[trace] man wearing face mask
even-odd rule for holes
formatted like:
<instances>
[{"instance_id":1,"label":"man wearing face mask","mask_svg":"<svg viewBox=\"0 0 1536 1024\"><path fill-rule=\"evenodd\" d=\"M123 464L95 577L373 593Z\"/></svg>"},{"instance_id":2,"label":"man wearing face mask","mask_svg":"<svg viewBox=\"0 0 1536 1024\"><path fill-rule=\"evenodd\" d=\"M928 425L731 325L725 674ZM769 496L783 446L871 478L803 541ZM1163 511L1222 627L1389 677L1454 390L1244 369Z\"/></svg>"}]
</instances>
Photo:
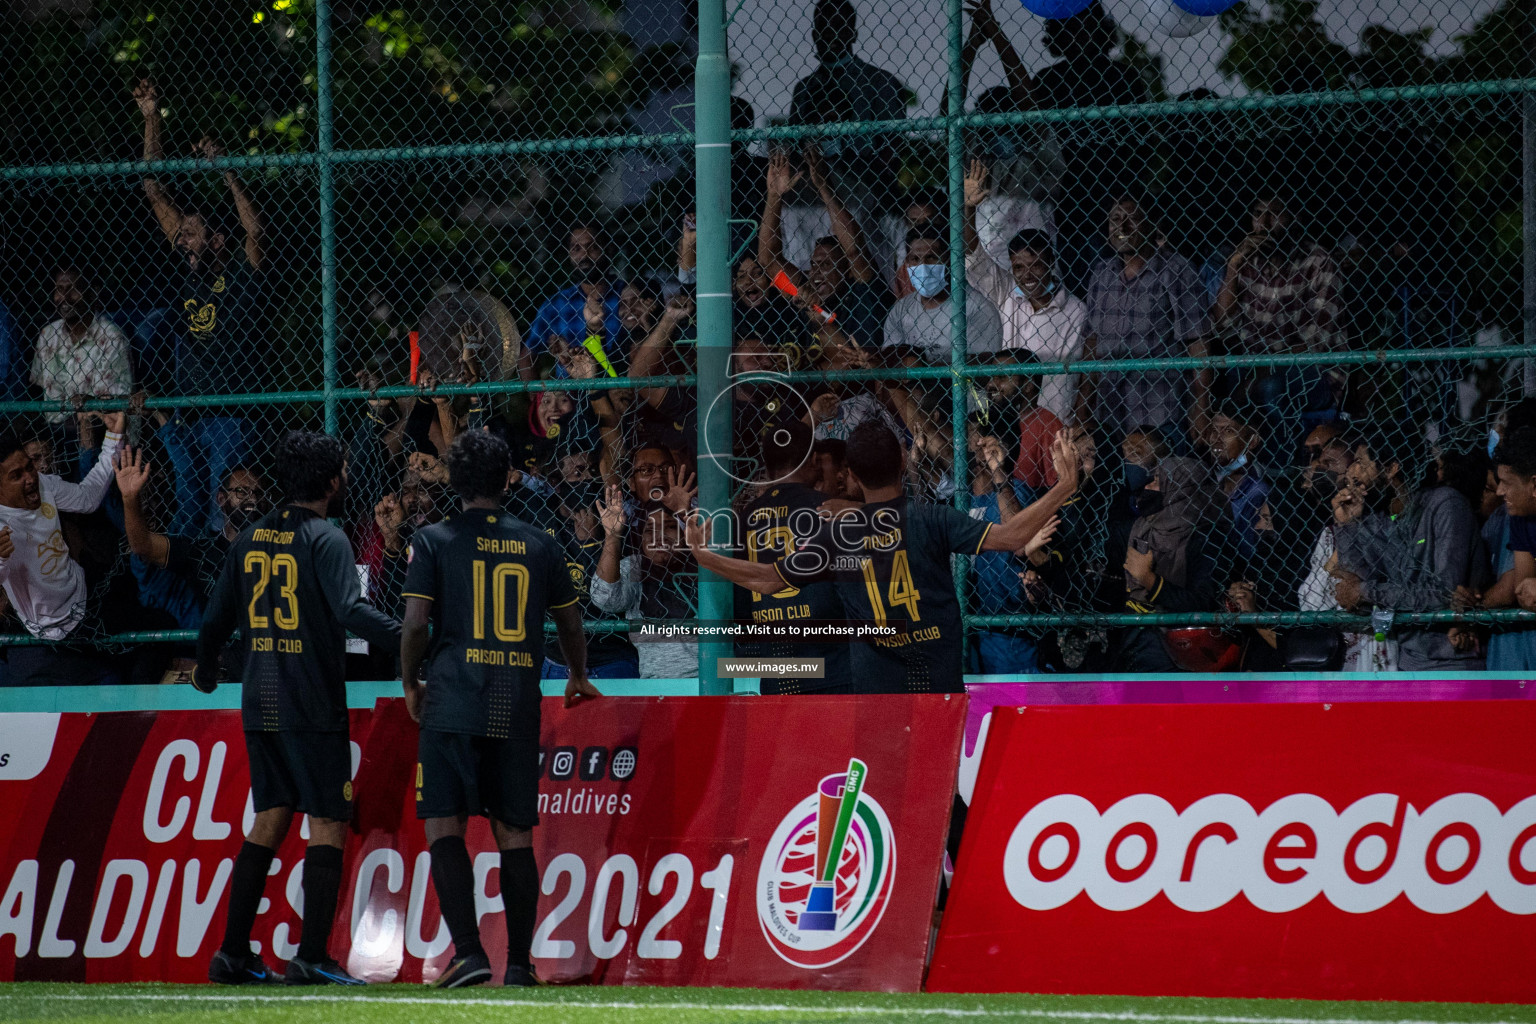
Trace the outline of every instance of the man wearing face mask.
<instances>
[{"instance_id":1,"label":"man wearing face mask","mask_svg":"<svg viewBox=\"0 0 1536 1024\"><path fill-rule=\"evenodd\" d=\"M948 246L943 236L931 228L914 228L906 236L907 253L903 269L915 292L897 301L885 318L883 348L907 347L921 351L928 363L948 364L952 350ZM976 289L967 289L966 330L967 352L973 356L1002 349L1002 328L997 307Z\"/></svg>"},{"instance_id":2,"label":"man wearing face mask","mask_svg":"<svg viewBox=\"0 0 1536 1024\"><path fill-rule=\"evenodd\" d=\"M1009 267L1006 273L981 247L976 226L976 209L990 195L987 187L988 169L979 161L974 161L965 182L967 273L972 288L992 301L999 311L1003 328L1003 348L1028 350L1043 362L1072 361L1082 358L1088 307L1058 282L1051 238L1045 231L1023 229L1008 242ZM1066 423L1074 417L1078 380L1076 375L1064 374L1041 378L1039 404Z\"/></svg>"},{"instance_id":3,"label":"man wearing face mask","mask_svg":"<svg viewBox=\"0 0 1536 1024\"><path fill-rule=\"evenodd\" d=\"M1304 438L1302 444L1306 464L1301 476L1300 486L1302 491L1313 494L1316 500L1325 505L1331 501L1340 479L1348 468L1348 459L1341 461L1337 456L1337 451L1342 445L1343 426L1335 421L1312 428Z\"/></svg>"},{"instance_id":4,"label":"man wearing face mask","mask_svg":"<svg viewBox=\"0 0 1536 1024\"><path fill-rule=\"evenodd\" d=\"M608 241L600 224L585 221L573 223L568 233L568 256L574 283L549 297L540 307L524 339L519 361L519 375L525 380L533 380L535 359L547 350L551 337L559 337L569 346L581 348L590 332L584 312L589 297L600 298L604 313L602 336L604 348L610 360L621 360L629 354L618 351L617 344L625 335L618 307L626 284L612 274ZM565 376L565 369L557 367L556 376Z\"/></svg>"},{"instance_id":5,"label":"man wearing face mask","mask_svg":"<svg viewBox=\"0 0 1536 1024\"><path fill-rule=\"evenodd\" d=\"M1256 460L1259 438L1255 430L1234 413L1224 412L1213 416L1205 438L1207 452L1214 471L1214 482L1226 498L1229 523L1239 556L1245 560L1252 560L1258 544L1258 525L1270 496L1270 485Z\"/></svg>"},{"instance_id":6,"label":"man wearing face mask","mask_svg":"<svg viewBox=\"0 0 1536 1024\"><path fill-rule=\"evenodd\" d=\"M1121 445L1122 462L1120 495L1110 509L1111 529L1123 529L1132 519L1146 511L1160 497L1148 499L1148 487L1151 483L1158 464L1172 453L1164 438L1152 428L1144 426L1127 434Z\"/></svg>"}]
</instances>

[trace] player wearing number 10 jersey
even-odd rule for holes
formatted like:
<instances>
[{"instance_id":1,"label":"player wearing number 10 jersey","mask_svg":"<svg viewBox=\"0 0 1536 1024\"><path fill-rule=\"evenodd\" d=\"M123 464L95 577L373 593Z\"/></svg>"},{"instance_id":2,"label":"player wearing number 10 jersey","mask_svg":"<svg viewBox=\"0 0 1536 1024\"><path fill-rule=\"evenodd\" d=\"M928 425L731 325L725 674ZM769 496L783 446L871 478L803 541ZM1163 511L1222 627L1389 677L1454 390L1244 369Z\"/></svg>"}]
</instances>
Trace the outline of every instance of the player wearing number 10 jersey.
<instances>
[{"instance_id":1,"label":"player wearing number 10 jersey","mask_svg":"<svg viewBox=\"0 0 1536 1024\"><path fill-rule=\"evenodd\" d=\"M244 648L242 716L249 758L255 822L236 859L231 879L225 939L209 968L210 980L228 985L274 980L261 957L251 951L251 932L272 860L297 812L310 815L310 837L303 870L304 913L301 942L285 973L289 984L361 984L331 959L327 950L342 872L342 853L352 804L351 761L345 681L345 644L348 629L391 656L399 645L399 624L370 606L362 594L349 541L325 517L341 506L347 483L344 447L334 438L318 433L291 432L280 443L275 472L286 502L244 531L232 546L204 613L193 685L207 693L215 686L221 649L238 627Z\"/></svg>"},{"instance_id":2,"label":"player wearing number 10 jersey","mask_svg":"<svg viewBox=\"0 0 1536 1024\"><path fill-rule=\"evenodd\" d=\"M797 550L770 564L727 558L708 550L708 533L699 521L689 525L686 538L700 565L745 588L764 594L832 579L849 619L895 630L894 634L857 642L851 647L852 677L865 692L961 692L961 616L950 567L950 554L973 554L983 551L1019 551L1077 489L1078 465L1073 449L1058 435L1051 450L1059 481L1046 495L999 526L973 519L953 507L917 501L906 497L904 453L898 439L881 423L866 423L855 429L847 440L847 467L864 494L864 506L826 521L807 537L796 536Z\"/></svg>"},{"instance_id":3,"label":"player wearing number 10 jersey","mask_svg":"<svg viewBox=\"0 0 1536 1024\"><path fill-rule=\"evenodd\" d=\"M462 512L417 533L411 543L404 593L407 602L402 641L402 676L409 710L421 725L416 780L417 817L424 820L434 884L456 953L436 983L448 989L484 983L492 974L478 931L473 869L464 840L469 814L488 816L501 855L501 885L508 939L506 985L534 984L530 958L539 885L531 834L537 822L541 678L546 610L554 618L569 674L565 692L567 706L599 694L586 679L586 656L578 600L561 548L547 533L500 511L512 463L508 445L485 431L467 431L454 440L446 459L450 484L464 503Z\"/></svg>"}]
</instances>

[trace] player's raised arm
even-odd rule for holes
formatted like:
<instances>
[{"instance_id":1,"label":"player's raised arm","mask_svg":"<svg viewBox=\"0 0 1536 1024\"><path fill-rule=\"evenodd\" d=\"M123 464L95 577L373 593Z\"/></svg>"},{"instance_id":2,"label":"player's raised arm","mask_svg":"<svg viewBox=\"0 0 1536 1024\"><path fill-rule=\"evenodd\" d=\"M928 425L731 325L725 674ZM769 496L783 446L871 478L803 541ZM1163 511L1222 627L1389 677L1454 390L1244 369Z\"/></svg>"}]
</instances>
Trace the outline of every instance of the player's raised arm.
<instances>
[{"instance_id":1,"label":"player's raised arm","mask_svg":"<svg viewBox=\"0 0 1536 1024\"><path fill-rule=\"evenodd\" d=\"M981 550L1014 552L1020 549L1054 516L1057 511L1077 490L1081 469L1078 455L1064 430L1058 433L1051 446L1051 454L1058 481L1046 494L1001 525L994 526L988 531L981 544Z\"/></svg>"},{"instance_id":2,"label":"player's raised arm","mask_svg":"<svg viewBox=\"0 0 1536 1024\"><path fill-rule=\"evenodd\" d=\"M328 530L316 537L313 549L317 577L338 619L345 628L355 635L391 654L398 652L401 638L400 623L372 606L362 592L350 547L341 531Z\"/></svg>"},{"instance_id":3,"label":"player's raised arm","mask_svg":"<svg viewBox=\"0 0 1536 1024\"><path fill-rule=\"evenodd\" d=\"M784 590L787 585L772 563L758 563L724 556L708 549L710 528L701 512L688 519L685 529L685 538L698 564L736 585L763 594L773 594Z\"/></svg>"},{"instance_id":4,"label":"player's raised arm","mask_svg":"<svg viewBox=\"0 0 1536 1024\"><path fill-rule=\"evenodd\" d=\"M211 693L217 685L221 652L234 632L238 621L239 599L239 551L236 547L228 556L204 610L197 645L197 661L192 681L194 687L204 693Z\"/></svg>"}]
</instances>

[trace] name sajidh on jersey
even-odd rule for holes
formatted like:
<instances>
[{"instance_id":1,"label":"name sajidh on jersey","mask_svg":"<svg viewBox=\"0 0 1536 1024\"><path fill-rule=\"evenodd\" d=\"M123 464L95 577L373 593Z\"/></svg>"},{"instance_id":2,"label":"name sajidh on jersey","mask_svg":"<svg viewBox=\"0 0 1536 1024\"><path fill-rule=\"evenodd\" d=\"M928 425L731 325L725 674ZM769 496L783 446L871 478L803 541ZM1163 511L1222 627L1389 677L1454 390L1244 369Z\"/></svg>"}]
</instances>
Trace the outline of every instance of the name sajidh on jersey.
<instances>
[{"instance_id":1,"label":"name sajidh on jersey","mask_svg":"<svg viewBox=\"0 0 1536 1024\"><path fill-rule=\"evenodd\" d=\"M506 514L465 512L417 532L411 543L403 596L431 600L434 635L424 671L429 684L421 726L442 732L506 738L518 718L536 714L544 651L543 611L566 607L579 601L559 545L546 532Z\"/></svg>"}]
</instances>

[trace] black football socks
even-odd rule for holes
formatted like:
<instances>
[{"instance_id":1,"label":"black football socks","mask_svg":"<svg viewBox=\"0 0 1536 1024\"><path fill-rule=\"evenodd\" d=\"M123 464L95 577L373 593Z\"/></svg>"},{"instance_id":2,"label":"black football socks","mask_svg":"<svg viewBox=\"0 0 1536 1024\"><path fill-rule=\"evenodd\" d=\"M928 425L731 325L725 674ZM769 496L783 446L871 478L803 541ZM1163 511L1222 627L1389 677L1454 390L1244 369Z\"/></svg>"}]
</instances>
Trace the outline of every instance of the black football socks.
<instances>
[{"instance_id":1,"label":"black football socks","mask_svg":"<svg viewBox=\"0 0 1536 1024\"><path fill-rule=\"evenodd\" d=\"M251 934L270 868L275 856L273 849L246 841L239 851L232 870L225 934L221 947L222 951L230 956L242 959L251 955Z\"/></svg>"},{"instance_id":2,"label":"black football socks","mask_svg":"<svg viewBox=\"0 0 1536 1024\"><path fill-rule=\"evenodd\" d=\"M303 877L304 911L298 958L311 963L319 963L328 959L328 949L342 875L342 849L324 845L310 845L306 852Z\"/></svg>"},{"instance_id":3,"label":"black football socks","mask_svg":"<svg viewBox=\"0 0 1536 1024\"><path fill-rule=\"evenodd\" d=\"M528 968L535 924L539 891L538 871L532 847L501 851L501 888L505 909L505 918L508 934L508 948L507 961L509 969Z\"/></svg>"},{"instance_id":4,"label":"black football socks","mask_svg":"<svg viewBox=\"0 0 1536 1024\"><path fill-rule=\"evenodd\" d=\"M445 836L436 840L430 847L431 874L443 918L447 922L454 945L456 958L482 952L473 895L473 867L463 838L459 836Z\"/></svg>"}]
</instances>

